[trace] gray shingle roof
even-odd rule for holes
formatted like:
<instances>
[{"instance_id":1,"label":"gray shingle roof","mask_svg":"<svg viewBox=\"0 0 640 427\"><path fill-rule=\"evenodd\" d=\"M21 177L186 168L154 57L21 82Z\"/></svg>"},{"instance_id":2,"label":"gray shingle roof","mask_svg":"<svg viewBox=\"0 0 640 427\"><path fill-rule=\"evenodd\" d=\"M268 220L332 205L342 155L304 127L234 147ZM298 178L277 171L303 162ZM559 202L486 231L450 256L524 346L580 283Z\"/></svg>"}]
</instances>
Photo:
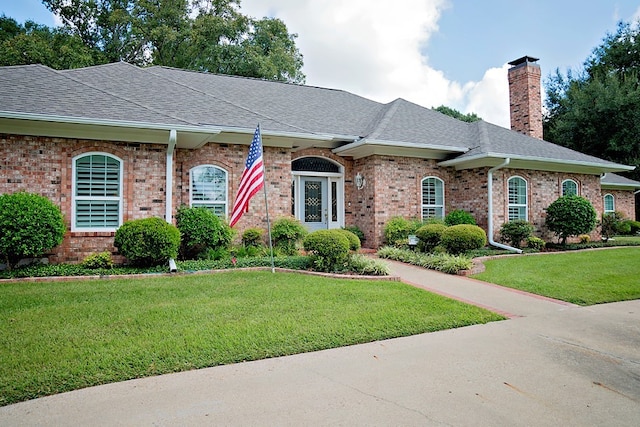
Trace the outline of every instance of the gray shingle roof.
<instances>
[{"instance_id":1,"label":"gray shingle roof","mask_svg":"<svg viewBox=\"0 0 640 427\"><path fill-rule=\"evenodd\" d=\"M71 70L58 71L39 65L0 67L0 117L8 117L16 112L87 120L140 123L141 128L149 124L182 125L205 130L212 127L251 130L260 122L264 133L290 133L305 137L327 136L347 144L363 140L370 144L381 143L412 144L419 147L444 147L452 156L445 164L460 165L471 160L500 156L532 159L539 162L586 163L603 171L626 170L622 166L514 132L485 122L466 123L399 98L389 104L382 104L345 91L159 67L140 68L124 62Z\"/></svg>"},{"instance_id":2,"label":"gray shingle roof","mask_svg":"<svg viewBox=\"0 0 640 427\"><path fill-rule=\"evenodd\" d=\"M601 183L603 186L618 187L624 187L631 188L640 189L640 182L630 179L614 173L605 173L601 178Z\"/></svg>"}]
</instances>

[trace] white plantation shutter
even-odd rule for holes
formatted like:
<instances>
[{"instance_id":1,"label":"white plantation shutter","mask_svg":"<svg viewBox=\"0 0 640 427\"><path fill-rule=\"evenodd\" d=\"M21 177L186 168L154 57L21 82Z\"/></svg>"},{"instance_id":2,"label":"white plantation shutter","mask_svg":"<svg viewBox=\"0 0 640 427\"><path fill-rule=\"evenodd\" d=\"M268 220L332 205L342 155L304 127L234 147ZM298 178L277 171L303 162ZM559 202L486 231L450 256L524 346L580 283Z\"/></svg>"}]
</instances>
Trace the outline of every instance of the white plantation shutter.
<instances>
[{"instance_id":1,"label":"white plantation shutter","mask_svg":"<svg viewBox=\"0 0 640 427\"><path fill-rule=\"evenodd\" d=\"M105 231L114 230L121 224L122 188L122 161L110 155L99 153L93 153L77 157L74 161L74 221L73 225L75 230L98 231Z\"/></svg>"}]
</instances>

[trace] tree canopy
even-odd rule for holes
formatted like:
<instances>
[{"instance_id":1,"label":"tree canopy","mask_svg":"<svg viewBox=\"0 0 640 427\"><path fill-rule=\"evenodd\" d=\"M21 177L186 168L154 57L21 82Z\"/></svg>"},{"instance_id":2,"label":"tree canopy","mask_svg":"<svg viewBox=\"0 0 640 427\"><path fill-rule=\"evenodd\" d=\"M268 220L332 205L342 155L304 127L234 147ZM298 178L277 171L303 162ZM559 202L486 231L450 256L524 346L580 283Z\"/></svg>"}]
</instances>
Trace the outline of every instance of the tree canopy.
<instances>
[{"instance_id":1,"label":"tree canopy","mask_svg":"<svg viewBox=\"0 0 640 427\"><path fill-rule=\"evenodd\" d=\"M576 73L569 71L564 76L558 69L546 82L546 112L544 120L544 134L546 140L592 155L619 163L635 166L640 166L640 21L634 24L620 22L616 32L605 36L601 45L596 47L585 61L582 70ZM640 167L626 175L640 181Z\"/></svg>"},{"instance_id":2,"label":"tree canopy","mask_svg":"<svg viewBox=\"0 0 640 427\"><path fill-rule=\"evenodd\" d=\"M302 72L303 58L295 44L296 34L290 34L284 22L276 18L255 19L240 13L240 0L42 0L43 4L61 19L62 27L52 29L29 21L22 26L12 19L3 16L0 21L0 64L5 65L40 63L59 69L79 67L104 63L123 61L138 65L161 65L179 68L297 83L304 83L305 77Z\"/></svg>"},{"instance_id":3,"label":"tree canopy","mask_svg":"<svg viewBox=\"0 0 640 427\"><path fill-rule=\"evenodd\" d=\"M457 110L443 105L440 106L434 109L434 110L446 115L450 116L462 121L467 122L473 122L477 121L482 120L476 113L472 113L464 114Z\"/></svg>"}]
</instances>

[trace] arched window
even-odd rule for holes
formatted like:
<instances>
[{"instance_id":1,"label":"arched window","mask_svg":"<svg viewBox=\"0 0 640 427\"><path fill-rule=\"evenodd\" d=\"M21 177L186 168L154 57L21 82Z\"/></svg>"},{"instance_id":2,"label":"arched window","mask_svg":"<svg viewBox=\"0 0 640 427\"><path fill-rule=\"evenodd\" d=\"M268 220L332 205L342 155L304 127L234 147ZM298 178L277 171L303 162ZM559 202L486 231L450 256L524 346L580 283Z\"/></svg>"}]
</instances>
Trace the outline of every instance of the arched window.
<instances>
[{"instance_id":1,"label":"arched window","mask_svg":"<svg viewBox=\"0 0 640 427\"><path fill-rule=\"evenodd\" d=\"M573 195L578 195L578 185L576 181L569 179L562 181L562 196Z\"/></svg>"},{"instance_id":2,"label":"arched window","mask_svg":"<svg viewBox=\"0 0 640 427\"><path fill-rule=\"evenodd\" d=\"M74 158L72 166L73 172L72 183L73 191L72 214L72 231L114 231L122 224L122 161L115 156L105 153L87 153Z\"/></svg>"},{"instance_id":3,"label":"arched window","mask_svg":"<svg viewBox=\"0 0 640 427\"><path fill-rule=\"evenodd\" d=\"M604 213L611 213L615 212L615 200L613 195L611 194L605 194L604 197Z\"/></svg>"},{"instance_id":4,"label":"arched window","mask_svg":"<svg viewBox=\"0 0 640 427\"><path fill-rule=\"evenodd\" d=\"M528 220L527 193L527 184L526 180L518 176L515 176L508 179L508 221L517 220Z\"/></svg>"},{"instance_id":5,"label":"arched window","mask_svg":"<svg viewBox=\"0 0 640 427\"><path fill-rule=\"evenodd\" d=\"M227 171L216 166L210 165L201 165L190 169L190 206L195 207L205 207L211 209L213 213L220 217L226 217L228 210L228 186Z\"/></svg>"},{"instance_id":6,"label":"arched window","mask_svg":"<svg viewBox=\"0 0 640 427\"><path fill-rule=\"evenodd\" d=\"M422 180L422 219L423 221L430 218L444 218L444 182L440 179L436 177L427 177Z\"/></svg>"}]
</instances>

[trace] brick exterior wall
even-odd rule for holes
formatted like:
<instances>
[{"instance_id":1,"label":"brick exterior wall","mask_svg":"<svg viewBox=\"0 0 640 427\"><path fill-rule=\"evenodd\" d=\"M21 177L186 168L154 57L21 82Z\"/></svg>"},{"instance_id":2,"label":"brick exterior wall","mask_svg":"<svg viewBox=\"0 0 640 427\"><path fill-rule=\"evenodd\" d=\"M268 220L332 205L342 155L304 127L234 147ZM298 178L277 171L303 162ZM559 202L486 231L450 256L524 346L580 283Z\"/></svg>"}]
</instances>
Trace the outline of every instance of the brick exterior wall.
<instances>
[{"instance_id":1,"label":"brick exterior wall","mask_svg":"<svg viewBox=\"0 0 640 427\"><path fill-rule=\"evenodd\" d=\"M266 183L269 200L269 215L272 220L291 214L291 160L308 156L327 157L344 167L345 199L345 225L357 225L365 233L364 247L376 248L384 244L384 226L391 217L400 215L409 218L421 218L421 184L423 177L436 176L445 182L445 214L454 209L462 209L473 214L478 224L486 230L488 223L487 178L488 168L457 171L452 168L439 167L436 160L377 155L355 160L337 156L327 149L308 149L292 153L285 148L265 147ZM166 210L165 198L166 146L161 144L144 144L8 135L0 135L0 193L11 193L22 190L42 194L60 207L67 223L67 230L71 230L72 178L72 159L78 155L90 152L102 152L114 155L123 161L123 221L154 216L164 218ZM515 175L525 178L528 184L529 220L535 227L535 234L549 241L554 237L544 226L545 208L560 196L563 180L572 179L578 183L579 193L590 200L600 216L603 211L603 193L614 194L616 209L629 218L635 218L633 191L601 190L599 176L520 170L502 169L495 172L493 180L494 208L494 235L498 241L500 227L508 217L508 178ZM228 213L231 209L249 147L223 144L208 144L197 150L176 149L174 154L173 213L181 204L189 205L189 170L195 166L209 164L222 168L228 172ZM78 262L90 254L106 250L116 253L113 243L114 232L66 232L65 241L48 256L52 262ZM251 201L249 211L244 215L236 228L239 237L247 227L267 227L263 198L261 194ZM363 189L357 189L354 180L358 172L367 180ZM596 230L591 238L600 238Z\"/></svg>"},{"instance_id":2,"label":"brick exterior wall","mask_svg":"<svg viewBox=\"0 0 640 427\"><path fill-rule=\"evenodd\" d=\"M541 83L540 85L541 71L539 65L528 62L513 67L508 70L508 79L510 99L510 111L511 129L539 139L543 139L541 91Z\"/></svg>"}]
</instances>

